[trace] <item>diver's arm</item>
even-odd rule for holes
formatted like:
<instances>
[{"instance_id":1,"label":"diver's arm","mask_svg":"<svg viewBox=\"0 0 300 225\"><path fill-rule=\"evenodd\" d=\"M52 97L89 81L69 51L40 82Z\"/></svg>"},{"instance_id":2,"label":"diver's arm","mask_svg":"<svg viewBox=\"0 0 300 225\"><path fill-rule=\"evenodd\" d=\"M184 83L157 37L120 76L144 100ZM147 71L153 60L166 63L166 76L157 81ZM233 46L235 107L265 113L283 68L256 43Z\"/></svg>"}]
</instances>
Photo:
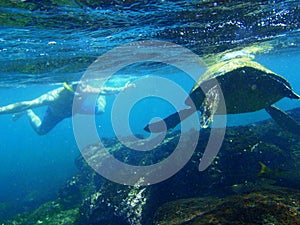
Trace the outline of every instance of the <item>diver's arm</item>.
<instances>
[{"instance_id":1,"label":"diver's arm","mask_svg":"<svg viewBox=\"0 0 300 225\"><path fill-rule=\"evenodd\" d=\"M135 87L135 84L133 84L129 82L128 81L124 87L106 87L104 86L100 88L93 87L89 85L84 86L81 90L81 92L86 93L106 95L113 95L126 90L126 89L131 87Z\"/></svg>"},{"instance_id":2,"label":"diver's arm","mask_svg":"<svg viewBox=\"0 0 300 225\"><path fill-rule=\"evenodd\" d=\"M26 110L42 106L47 105L56 100L59 95L59 93L65 88L59 88L54 90L53 90L37 98L32 100L19 102L10 104L5 106L0 107L0 114L8 114L21 112Z\"/></svg>"},{"instance_id":3,"label":"diver's arm","mask_svg":"<svg viewBox=\"0 0 300 225\"><path fill-rule=\"evenodd\" d=\"M126 90L127 89L133 87L135 87L135 84L129 82L128 81L124 87L103 87L101 90L100 94L105 95L113 95Z\"/></svg>"}]
</instances>

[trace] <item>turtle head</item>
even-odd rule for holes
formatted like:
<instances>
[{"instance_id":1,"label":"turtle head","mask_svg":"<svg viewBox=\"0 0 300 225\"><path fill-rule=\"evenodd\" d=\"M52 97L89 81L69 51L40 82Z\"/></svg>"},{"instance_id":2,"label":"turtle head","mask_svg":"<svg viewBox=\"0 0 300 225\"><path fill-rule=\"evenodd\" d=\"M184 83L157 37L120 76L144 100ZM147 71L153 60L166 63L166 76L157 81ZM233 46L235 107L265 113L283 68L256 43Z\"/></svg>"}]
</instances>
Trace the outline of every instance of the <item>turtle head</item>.
<instances>
[{"instance_id":1,"label":"turtle head","mask_svg":"<svg viewBox=\"0 0 300 225\"><path fill-rule=\"evenodd\" d=\"M291 91L288 96L288 97L292 99L296 99L300 100L300 96L294 92L292 91Z\"/></svg>"}]
</instances>

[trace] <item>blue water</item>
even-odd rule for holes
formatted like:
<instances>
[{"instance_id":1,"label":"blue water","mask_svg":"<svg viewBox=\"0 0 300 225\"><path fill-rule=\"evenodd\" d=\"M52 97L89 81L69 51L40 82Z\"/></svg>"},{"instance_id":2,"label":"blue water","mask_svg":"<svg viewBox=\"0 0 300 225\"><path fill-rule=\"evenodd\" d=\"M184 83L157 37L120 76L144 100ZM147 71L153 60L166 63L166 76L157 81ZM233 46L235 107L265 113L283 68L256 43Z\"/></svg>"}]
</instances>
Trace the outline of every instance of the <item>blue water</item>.
<instances>
[{"instance_id":1,"label":"blue water","mask_svg":"<svg viewBox=\"0 0 300 225\"><path fill-rule=\"evenodd\" d=\"M118 1L106 1L101 6L94 1L89 4L84 1L65 1L58 5L48 3L43 4L31 0L31 4L25 2L18 5L13 3L0 3L0 12L6 20L1 19L0 34L0 87L1 105L32 99L48 91L61 86L64 81L77 81L91 63L99 56L115 47L135 41L152 39L166 41L179 44L202 56L209 53L215 53L236 47L269 40L275 48L271 52L257 56L256 61L288 79L296 92L300 93L299 73L300 69L299 12L299 1L271 1L267 4L256 1L249 5L240 3L239 12L234 8L238 5L228 4L228 10L222 11L225 3L189 1L152 1L148 3L141 1L135 3ZM15 122L11 120L11 115L0 115L1 128L0 157L0 202L10 203L16 211L11 214L36 207L39 203L55 197L60 187L77 172L73 161L80 154L74 138L71 119L66 119L59 124L47 135L39 136L32 130L25 116ZM175 111L173 107L154 98L139 104L132 111L130 122L133 133L147 135L142 129L153 116L165 116ZM147 75L162 76L177 82L184 90L189 91L194 84L183 72L167 66L130 66L125 72L136 79ZM110 122L110 111L114 96L108 98L108 106L105 114L95 117L102 137L114 137ZM270 117L263 111L249 114L228 116L228 126L237 125L262 120ZM284 110L300 107L300 103L294 100L285 99L276 104ZM42 117L45 107L35 110ZM257 14L251 14L255 9Z\"/></svg>"},{"instance_id":2,"label":"blue water","mask_svg":"<svg viewBox=\"0 0 300 225\"><path fill-rule=\"evenodd\" d=\"M21 118L17 122L13 122L10 115L3 115L0 119L3 128L1 132L1 155L0 160L1 167L0 171L1 183L1 189L0 200L6 202L14 202L10 204L16 205L18 210L35 205L39 202L55 196L59 186L67 179L69 179L76 170L74 164L74 159L78 154L75 141L72 134L72 125L70 120L66 120L59 124L54 132L42 137L37 135L31 128L26 118ZM33 97L38 93L43 93L48 87L32 87L30 88L9 89L1 90L1 96L5 96L5 102L7 103ZM42 108L36 112L42 113L46 108Z\"/></svg>"}]
</instances>

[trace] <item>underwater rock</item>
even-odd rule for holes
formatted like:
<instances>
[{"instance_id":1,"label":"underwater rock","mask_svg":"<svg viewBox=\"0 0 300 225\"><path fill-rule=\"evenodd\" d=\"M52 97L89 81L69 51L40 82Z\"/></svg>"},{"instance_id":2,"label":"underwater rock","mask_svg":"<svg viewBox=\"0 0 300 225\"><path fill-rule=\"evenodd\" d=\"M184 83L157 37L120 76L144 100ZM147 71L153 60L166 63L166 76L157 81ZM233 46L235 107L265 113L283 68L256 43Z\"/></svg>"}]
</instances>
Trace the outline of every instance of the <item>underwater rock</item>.
<instances>
[{"instance_id":1,"label":"underwater rock","mask_svg":"<svg viewBox=\"0 0 300 225\"><path fill-rule=\"evenodd\" d=\"M88 224L92 225L101 224L116 224L120 225L124 224L144 224L142 221L146 205L148 190L144 187L140 187L138 184L133 187L117 184L109 181L105 183L100 191L95 193L85 200L80 210L81 220L80 218L79 224Z\"/></svg>"},{"instance_id":2,"label":"underwater rock","mask_svg":"<svg viewBox=\"0 0 300 225\"><path fill-rule=\"evenodd\" d=\"M231 127L227 128L223 144L218 155L212 164L207 170L200 172L198 170L199 161L205 148L209 135L210 130L208 129L201 131L199 141L196 149L192 157L186 165L174 176L160 183L153 185L144 187L137 184L136 186L127 186L115 183L102 178L103 182L98 191L85 200L80 210L81 220L81 224L104 224L108 221L115 221L108 224L152 224L152 219L156 209L164 203L179 199L206 196L224 196L237 193L242 194L254 192L257 196L264 191L272 189L271 183L277 182L281 185L289 187L300 188L300 186L294 184L286 179L284 183L280 182L280 179L270 182L258 176L260 169L260 162L262 162L272 169L276 170L280 169L296 171L299 167L297 152L299 152L300 141L299 137L281 130L272 120L267 120L261 122L244 126ZM115 140L109 140L105 145L113 156L124 162L137 165L146 165L155 163L169 156L178 142L180 132L174 131L167 134L165 141L149 154L139 154L133 153L127 148L121 145ZM300 109L296 109L290 112L294 118L299 118L300 113ZM96 144L89 147L91 149L100 149L99 145ZM182 140L186 146L190 146L189 140ZM130 140L128 140L128 146L130 146ZM96 157L92 153L92 157Z\"/></svg>"},{"instance_id":3,"label":"underwater rock","mask_svg":"<svg viewBox=\"0 0 300 225\"><path fill-rule=\"evenodd\" d=\"M75 207L70 209L66 210L64 208L60 203L55 201L51 201L41 205L40 207L32 212L27 212L16 216L12 219L1 223L3 225L30 225L37 224L58 225L74 225L78 219L79 215L79 209Z\"/></svg>"},{"instance_id":4,"label":"underwater rock","mask_svg":"<svg viewBox=\"0 0 300 225\"><path fill-rule=\"evenodd\" d=\"M300 192L295 190L285 189L277 189L277 190L254 192L242 195L235 195L224 198L209 197L205 198L198 198L182 199L167 203L163 205L156 211L153 224L158 225L187 224L196 224L207 225L211 224L218 225L228 224L232 225L249 224L247 225L264 224L272 224L277 225L281 224L290 225L300 224L300 215L299 211L300 203Z\"/></svg>"},{"instance_id":5,"label":"underwater rock","mask_svg":"<svg viewBox=\"0 0 300 225\"><path fill-rule=\"evenodd\" d=\"M78 181L78 177L73 177L73 179L67 182L67 183L64 187L60 189L58 194L60 202L64 207L66 209L72 208L76 205L80 204L82 200L82 194L81 196L80 186Z\"/></svg>"},{"instance_id":6,"label":"underwater rock","mask_svg":"<svg viewBox=\"0 0 300 225\"><path fill-rule=\"evenodd\" d=\"M142 186L142 178L133 186L129 186L115 183L104 178L91 169L83 157L79 156L75 163L79 171L59 192L59 197L54 203L48 202L35 211L17 216L14 220L5 221L4 224L36 224L39 220L46 224L66 224L93 225L104 224L117 225L180 224L184 223L194 224L220 224L299 224L299 217L297 209L299 205L299 191L284 189L277 189L278 185L287 187L300 189L300 182L296 182L299 169L300 145L300 137L283 131L271 119L248 125L227 128L225 136L221 149L214 161L205 171L199 172L198 167L210 133L209 129L201 130L199 140L195 151L188 163L176 174L163 182L147 186ZM129 148L133 143L132 139L128 138L126 147L119 143L117 139L105 139L101 141L109 152L98 156L105 158L110 154L119 160L132 165L151 165L167 158L178 143L180 136L180 131L172 131L167 134L163 142L150 152L133 151ZM274 175L267 177L272 179L271 181L260 176L261 163L267 166L270 171L274 171ZM95 144L87 147L86 151L90 151L91 160L99 154L101 145ZM296 120L300 120L300 107L289 112ZM188 135L186 139L181 140L188 149L191 145ZM279 171L289 171L289 173L276 173ZM196 131L192 130L187 133L192 135ZM62 219L63 223L58 222L58 218ZM142 144L144 140L140 140L138 144ZM290 176L292 172L294 176Z\"/></svg>"}]
</instances>

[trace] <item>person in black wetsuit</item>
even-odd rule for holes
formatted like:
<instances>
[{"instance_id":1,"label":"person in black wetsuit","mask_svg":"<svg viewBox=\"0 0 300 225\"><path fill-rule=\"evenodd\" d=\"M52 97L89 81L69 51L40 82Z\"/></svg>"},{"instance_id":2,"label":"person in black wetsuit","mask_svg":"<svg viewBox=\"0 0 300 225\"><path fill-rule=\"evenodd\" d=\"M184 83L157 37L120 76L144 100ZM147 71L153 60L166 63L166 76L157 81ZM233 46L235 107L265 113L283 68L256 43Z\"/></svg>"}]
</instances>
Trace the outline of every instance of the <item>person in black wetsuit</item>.
<instances>
[{"instance_id":1,"label":"person in black wetsuit","mask_svg":"<svg viewBox=\"0 0 300 225\"><path fill-rule=\"evenodd\" d=\"M112 95L124 90L135 85L128 82L124 87L109 87L95 88L88 85L84 85L81 83L79 87L81 92L76 92L77 84L73 84L69 85L65 82L63 86L48 92L33 100L19 102L0 107L0 114L13 114L13 120L17 120L19 118L23 115L27 115L28 118L31 125L38 135L42 135L46 134L55 127L58 123L64 119L72 116L73 101L74 97L79 103L80 107L75 108L75 114L100 114L105 111L106 103L106 95ZM86 105L84 103L89 94L99 94L97 101L96 107L92 109ZM48 106L42 120L33 112L33 108L41 107L42 106Z\"/></svg>"}]
</instances>

